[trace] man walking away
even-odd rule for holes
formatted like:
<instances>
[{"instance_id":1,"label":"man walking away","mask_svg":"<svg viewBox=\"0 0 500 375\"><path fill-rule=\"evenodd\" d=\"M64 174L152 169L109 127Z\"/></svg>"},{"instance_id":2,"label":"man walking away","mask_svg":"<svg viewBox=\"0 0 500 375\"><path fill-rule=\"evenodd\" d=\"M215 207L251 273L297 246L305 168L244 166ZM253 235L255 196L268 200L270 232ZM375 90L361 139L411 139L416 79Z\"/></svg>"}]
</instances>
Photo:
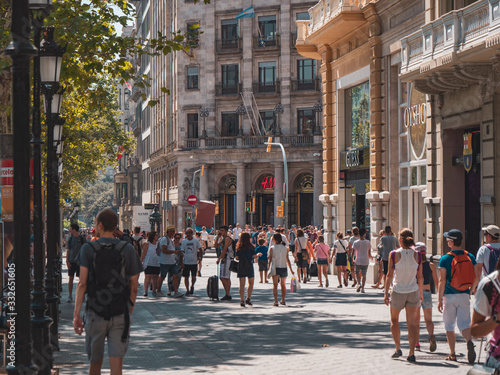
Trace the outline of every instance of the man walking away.
<instances>
[{"instance_id":1,"label":"man walking away","mask_svg":"<svg viewBox=\"0 0 500 375\"><path fill-rule=\"evenodd\" d=\"M232 257L234 257L234 250L232 247L232 241L228 234L228 226L222 226L219 231L220 235L219 239L215 246L220 248L220 253L216 262L218 266L220 263L220 279L223 285L225 292L225 296L220 299L226 301L226 300L230 301L232 298L230 294L231 281L230 276L230 262Z\"/></svg>"},{"instance_id":2,"label":"man walking away","mask_svg":"<svg viewBox=\"0 0 500 375\"><path fill-rule=\"evenodd\" d=\"M350 271L353 281L352 287L355 287L358 282L356 275L354 251L353 246L354 242L360 239L359 234L359 228L357 227L353 227L352 232L352 236L350 236L349 241L349 253Z\"/></svg>"},{"instance_id":3,"label":"man walking away","mask_svg":"<svg viewBox=\"0 0 500 375\"><path fill-rule=\"evenodd\" d=\"M371 254L371 242L365 239L366 231L364 227L359 230L360 239L354 242L352 246L355 252L355 261L358 284L357 292L365 293L366 276L369 264L369 260L373 258Z\"/></svg>"},{"instance_id":4,"label":"man walking away","mask_svg":"<svg viewBox=\"0 0 500 375\"><path fill-rule=\"evenodd\" d=\"M73 284L75 273L78 278L80 275L79 256L82 245L86 242L85 238L80 234L79 229L79 225L75 223L70 225L70 232L71 236L68 241L68 245L66 255L66 264L67 266L69 279L68 284L68 292L69 294L67 302L72 302L72 298Z\"/></svg>"},{"instance_id":5,"label":"man walking away","mask_svg":"<svg viewBox=\"0 0 500 375\"><path fill-rule=\"evenodd\" d=\"M197 261L199 255L202 255L203 251L200 243L198 239L192 237L194 233L192 228L187 228L185 234L186 232L186 239L183 240L181 245L183 250L181 250L184 255L184 264L183 275L185 283L186 291L186 296L193 295L194 291L194 285L196 281L197 269L198 268ZM189 276L191 273L191 287L189 287Z\"/></svg>"},{"instance_id":6,"label":"man walking away","mask_svg":"<svg viewBox=\"0 0 500 375\"><path fill-rule=\"evenodd\" d=\"M141 234L140 227L134 227L134 234L132 237L132 241L133 239L134 246L137 250L139 257L141 257L141 256L143 241L145 241Z\"/></svg>"},{"instance_id":7,"label":"man walking away","mask_svg":"<svg viewBox=\"0 0 500 375\"><path fill-rule=\"evenodd\" d=\"M499 240L500 236L500 228L495 225L490 225L483 228L482 229L484 237L484 245L480 247L477 253L477 263L475 267L481 271L483 278L489 274L495 271L497 263L500 258L500 244Z\"/></svg>"},{"instance_id":8,"label":"man walking away","mask_svg":"<svg viewBox=\"0 0 500 375\"><path fill-rule=\"evenodd\" d=\"M84 299L87 293L87 301L85 312L86 351L90 362L89 374L100 374L103 361L105 340L107 339L111 374L122 374L123 359L128 347L129 339L130 317L133 311L138 289L138 277L143 268L135 249L132 245L114 238L113 233L117 225L118 219L113 210L108 208L101 211L97 216L95 225L96 235L100 237L97 241L89 242L82 246L80 257L80 279L77 287L73 323L74 330L80 336L84 329L80 314Z\"/></svg>"},{"instance_id":9,"label":"man walking away","mask_svg":"<svg viewBox=\"0 0 500 375\"><path fill-rule=\"evenodd\" d=\"M441 257L439 264L440 276L438 302L438 311L443 313L443 317L450 353L446 358L446 360L456 361L455 345L456 341L455 326L457 325L463 336L467 342L467 355L469 363L473 364L475 360L476 356L473 343L471 340L471 331L470 326L471 322L470 309L470 294L477 284L479 279L479 269L473 269L476 262L475 257L461 248L461 245L463 237L461 231L457 229L453 229L443 234L451 251Z\"/></svg>"},{"instance_id":10,"label":"man walking away","mask_svg":"<svg viewBox=\"0 0 500 375\"><path fill-rule=\"evenodd\" d=\"M383 247L381 256L382 260L383 272L383 285L385 285L386 278L388 271L388 267L389 255L391 252L399 247L398 239L394 235L390 226L386 226L384 230L385 234L381 239L381 243Z\"/></svg>"}]
</instances>

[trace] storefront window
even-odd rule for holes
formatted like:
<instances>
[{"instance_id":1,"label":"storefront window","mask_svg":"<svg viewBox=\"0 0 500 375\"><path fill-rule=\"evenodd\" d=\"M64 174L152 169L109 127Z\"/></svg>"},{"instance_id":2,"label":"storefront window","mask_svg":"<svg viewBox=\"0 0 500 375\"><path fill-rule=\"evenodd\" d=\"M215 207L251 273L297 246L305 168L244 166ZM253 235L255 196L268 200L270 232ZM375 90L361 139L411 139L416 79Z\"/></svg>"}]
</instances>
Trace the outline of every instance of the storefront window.
<instances>
[{"instance_id":1,"label":"storefront window","mask_svg":"<svg viewBox=\"0 0 500 375\"><path fill-rule=\"evenodd\" d=\"M367 146L369 146L370 128L370 108L369 83L367 82L346 90L346 123L347 137L351 139L346 139L347 148L357 148Z\"/></svg>"}]
</instances>

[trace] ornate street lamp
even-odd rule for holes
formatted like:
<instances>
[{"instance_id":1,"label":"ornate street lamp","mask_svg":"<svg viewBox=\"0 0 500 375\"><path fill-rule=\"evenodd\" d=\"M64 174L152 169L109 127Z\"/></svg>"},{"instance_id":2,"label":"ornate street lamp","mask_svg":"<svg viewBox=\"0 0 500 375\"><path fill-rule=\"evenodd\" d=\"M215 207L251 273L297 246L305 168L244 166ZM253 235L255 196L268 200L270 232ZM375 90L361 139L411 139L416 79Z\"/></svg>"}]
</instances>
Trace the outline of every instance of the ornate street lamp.
<instances>
[{"instance_id":1,"label":"ornate street lamp","mask_svg":"<svg viewBox=\"0 0 500 375\"><path fill-rule=\"evenodd\" d=\"M240 124L239 132L238 136L243 136L243 116L247 114L246 109L244 105L242 104L240 104L236 110L236 113L239 114L239 126Z\"/></svg>"},{"instance_id":2,"label":"ornate street lamp","mask_svg":"<svg viewBox=\"0 0 500 375\"><path fill-rule=\"evenodd\" d=\"M55 350L59 350L58 335L58 309L59 297L56 292L56 271L59 263L58 254L59 230L57 226L59 215L58 188L58 163L55 144L61 140L61 132L56 135L55 130L60 108L62 92L59 82L62 58L64 51L53 39L54 27L48 27L43 30L44 38L40 47L40 71L42 91L45 98L46 119L47 127L47 261L45 285L47 303L49 307L49 315L53 321L50 331L50 342Z\"/></svg>"},{"instance_id":3,"label":"ornate street lamp","mask_svg":"<svg viewBox=\"0 0 500 375\"><path fill-rule=\"evenodd\" d=\"M316 115L315 122L313 130L313 134L320 134L319 129L319 113L321 113L323 109L323 105L322 105L319 100L313 107L313 111L314 111Z\"/></svg>"},{"instance_id":4,"label":"ornate street lamp","mask_svg":"<svg viewBox=\"0 0 500 375\"><path fill-rule=\"evenodd\" d=\"M151 226L151 231L155 231L155 229L157 233L160 233L160 227L162 220L162 215L159 213L157 204L154 206L154 210L149 217L149 221ZM156 225L156 230L155 228Z\"/></svg>"},{"instance_id":5,"label":"ornate street lamp","mask_svg":"<svg viewBox=\"0 0 500 375\"><path fill-rule=\"evenodd\" d=\"M207 138L206 127L206 119L209 115L209 109L205 107L200 109L199 116L203 118L203 128L201 138Z\"/></svg>"},{"instance_id":6,"label":"ornate street lamp","mask_svg":"<svg viewBox=\"0 0 500 375\"><path fill-rule=\"evenodd\" d=\"M277 126L276 135L281 135L281 134L280 115L284 113L284 109L280 103L279 103L274 107L273 111L277 117Z\"/></svg>"}]
</instances>

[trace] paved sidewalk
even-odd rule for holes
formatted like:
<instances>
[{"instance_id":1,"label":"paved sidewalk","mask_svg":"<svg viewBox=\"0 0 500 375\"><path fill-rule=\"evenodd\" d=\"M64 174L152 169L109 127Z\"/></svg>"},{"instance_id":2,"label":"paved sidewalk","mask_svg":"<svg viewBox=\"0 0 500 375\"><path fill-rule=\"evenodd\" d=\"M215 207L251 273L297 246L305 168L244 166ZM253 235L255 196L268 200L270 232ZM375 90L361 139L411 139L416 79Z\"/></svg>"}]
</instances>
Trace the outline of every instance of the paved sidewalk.
<instances>
[{"instance_id":1,"label":"paved sidewalk","mask_svg":"<svg viewBox=\"0 0 500 375\"><path fill-rule=\"evenodd\" d=\"M252 299L253 307L240 308L236 276L232 277L232 302L211 302L206 295L207 278L215 273L215 258L208 254L204 259L202 275L197 281L194 295L179 299L143 297L143 287L139 287L139 296L132 320L131 341L124 363L124 373L181 374L206 373L231 374L289 374L302 372L321 374L341 373L352 374L428 374L466 374L470 367L467 362L465 340L458 334L457 351L458 363L443 360L448 351L441 315L434 309L438 347L435 353L428 352L427 335L423 322L421 326L422 351L416 353L417 364L407 363L408 343L404 312L401 314L402 348L404 356L397 360L390 359L394 346L390 332L389 309L383 302L383 291L366 287L366 294L356 293L355 288L337 288L337 278L330 275L330 288L318 288L317 278L304 285L298 293L287 293L287 306L273 307L272 284L260 284L258 274ZM88 370L84 336L78 337L72 329L72 313L74 304L67 302L66 274L61 306L60 337L61 351L55 354L55 364L62 374L85 374ZM106 356L104 368L109 368ZM220 297L224 291L220 285ZM479 341L475 350L479 352ZM180 290L184 292L183 281Z\"/></svg>"}]
</instances>

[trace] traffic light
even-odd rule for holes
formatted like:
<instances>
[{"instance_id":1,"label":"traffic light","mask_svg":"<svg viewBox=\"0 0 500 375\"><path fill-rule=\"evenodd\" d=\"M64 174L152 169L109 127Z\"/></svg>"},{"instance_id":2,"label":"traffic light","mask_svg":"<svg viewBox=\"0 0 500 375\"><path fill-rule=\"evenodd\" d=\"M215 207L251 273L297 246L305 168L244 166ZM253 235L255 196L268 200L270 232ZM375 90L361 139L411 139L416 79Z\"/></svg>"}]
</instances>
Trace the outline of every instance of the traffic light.
<instances>
[{"instance_id":1,"label":"traffic light","mask_svg":"<svg viewBox=\"0 0 500 375\"><path fill-rule=\"evenodd\" d=\"M268 144L267 147L267 152L268 154L271 150L272 145ZM268 143L271 143L272 141L272 137L268 137Z\"/></svg>"},{"instance_id":2,"label":"traffic light","mask_svg":"<svg viewBox=\"0 0 500 375\"><path fill-rule=\"evenodd\" d=\"M257 212L255 211L256 207L256 197L253 197L252 199L251 212Z\"/></svg>"},{"instance_id":3,"label":"traffic light","mask_svg":"<svg viewBox=\"0 0 500 375\"><path fill-rule=\"evenodd\" d=\"M219 202L217 201L215 201L215 215L218 215L219 213Z\"/></svg>"},{"instance_id":4,"label":"traffic light","mask_svg":"<svg viewBox=\"0 0 500 375\"><path fill-rule=\"evenodd\" d=\"M192 218L192 212L187 212L187 220L191 220Z\"/></svg>"},{"instance_id":5,"label":"traffic light","mask_svg":"<svg viewBox=\"0 0 500 375\"><path fill-rule=\"evenodd\" d=\"M245 202L245 212L249 213L251 210L251 202Z\"/></svg>"}]
</instances>

